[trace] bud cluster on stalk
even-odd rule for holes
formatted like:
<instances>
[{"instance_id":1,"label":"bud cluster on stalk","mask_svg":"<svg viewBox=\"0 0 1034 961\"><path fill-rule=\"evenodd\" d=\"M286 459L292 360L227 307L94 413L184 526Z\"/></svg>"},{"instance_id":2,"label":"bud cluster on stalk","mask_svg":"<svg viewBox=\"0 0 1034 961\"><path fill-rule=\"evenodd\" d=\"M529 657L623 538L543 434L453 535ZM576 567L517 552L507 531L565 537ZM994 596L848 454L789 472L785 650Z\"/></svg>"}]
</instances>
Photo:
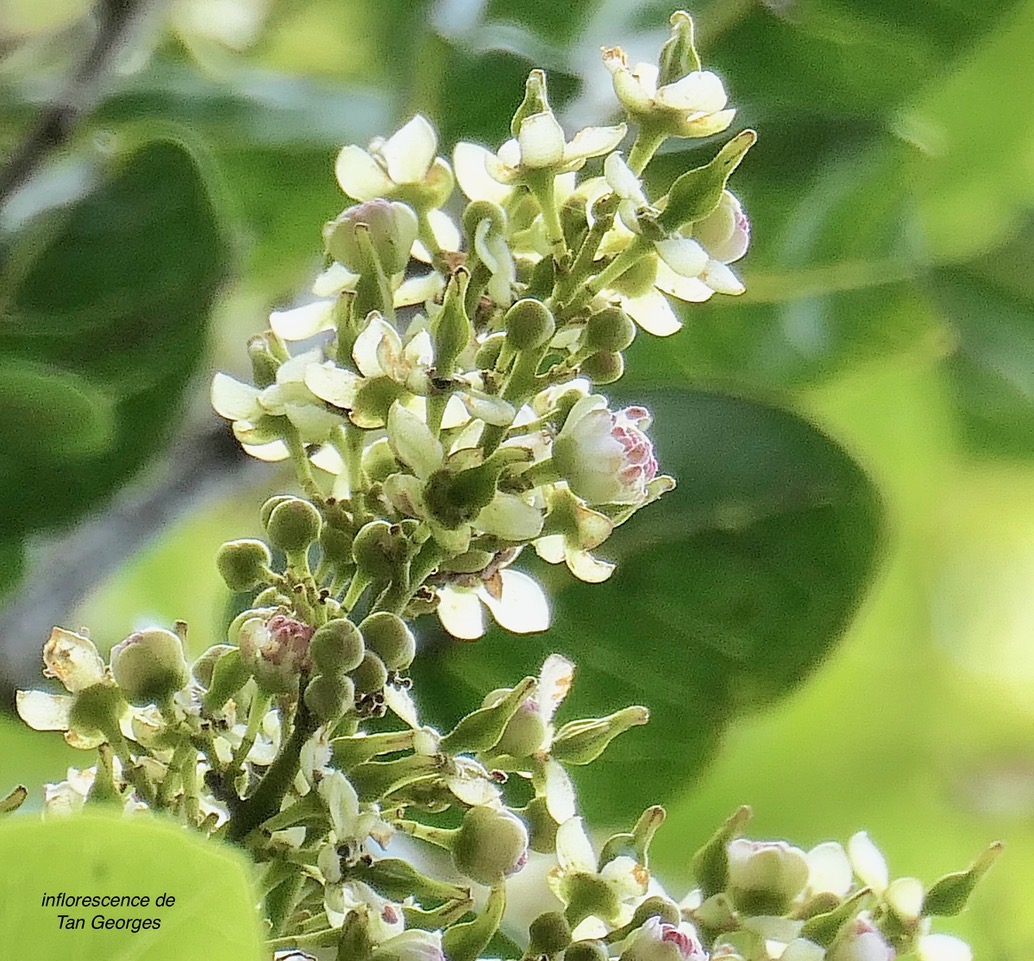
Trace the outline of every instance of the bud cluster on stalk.
<instances>
[{"instance_id":1,"label":"bud cluster on stalk","mask_svg":"<svg viewBox=\"0 0 1034 961\"><path fill-rule=\"evenodd\" d=\"M411 694L421 632L413 622L432 613L456 639L482 638L489 617L513 634L545 631L551 610L540 585L516 566L525 547L588 583L607 580L615 566L597 554L617 526L673 488L650 439L651 413L639 404L616 407L598 390L619 381L638 330L665 337L678 330L685 305L745 289L731 267L749 246L749 221L727 182L756 136L743 130L715 150L713 159L648 192L641 174L664 140L722 135L735 119L720 78L700 67L688 14L677 12L657 64L630 64L619 47L603 53L625 121L567 134L550 105L544 72L531 71L507 141L496 150L463 141L442 158L432 123L418 114L388 138L342 148L334 172L350 203L321 229L327 261L308 304L271 314L269 328L248 341L251 383L220 373L212 381L212 403L249 455L294 465L300 493L273 496L258 511L265 537L231 540L218 550L214 564L241 611L218 639L189 663L185 624L140 629L102 655L88 635L56 628L44 648L45 672L66 692L20 691L18 712L35 729L63 731L69 745L98 752L98 762L45 789L48 817L103 803L154 810L247 851L259 866L271 955L369 961L474 961L515 942L525 961L887 960L912 950L924 961L968 960L963 942L928 930L931 916L956 914L998 851L993 847L969 868L925 888L913 878L889 881L882 856L865 835L811 849L740 838L747 811L737 812L691 859L696 887L681 899L671 899L651 873L648 852L666 812L650 806L629 829L594 845L580 814L571 769L598 761L613 739L648 721L648 708L634 704L601 717L556 720L574 680L574 664L558 653L511 687L493 690L454 723L431 726L420 715L439 717L435 690ZM533 875L549 908L518 924L512 879Z\"/></svg>"}]
</instances>

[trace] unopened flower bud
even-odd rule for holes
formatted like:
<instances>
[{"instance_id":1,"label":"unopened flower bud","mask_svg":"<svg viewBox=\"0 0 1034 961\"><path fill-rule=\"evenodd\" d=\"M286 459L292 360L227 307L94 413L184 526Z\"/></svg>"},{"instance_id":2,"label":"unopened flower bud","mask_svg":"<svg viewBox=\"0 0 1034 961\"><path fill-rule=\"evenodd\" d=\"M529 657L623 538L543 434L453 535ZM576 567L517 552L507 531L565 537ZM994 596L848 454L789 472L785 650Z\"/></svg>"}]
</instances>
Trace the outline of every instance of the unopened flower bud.
<instances>
[{"instance_id":1,"label":"unopened flower bud","mask_svg":"<svg viewBox=\"0 0 1034 961\"><path fill-rule=\"evenodd\" d=\"M540 69L535 69L530 72L526 81L525 96L512 118L511 123L511 133L513 137L517 137L520 131L521 125L526 118L537 114L551 112L547 91L546 76L544 71Z\"/></svg>"},{"instance_id":2,"label":"unopened flower bud","mask_svg":"<svg viewBox=\"0 0 1034 961\"><path fill-rule=\"evenodd\" d=\"M379 519L365 524L357 533L352 545L353 558L361 575L372 581L388 581L394 576L396 569L396 557L397 543L390 524Z\"/></svg>"},{"instance_id":3,"label":"unopened flower bud","mask_svg":"<svg viewBox=\"0 0 1034 961\"><path fill-rule=\"evenodd\" d=\"M520 820L506 811L482 805L468 809L454 840L452 852L454 864L461 873L479 883L490 886L498 884L522 868L527 859L528 837L526 828Z\"/></svg>"},{"instance_id":4,"label":"unopened flower bud","mask_svg":"<svg viewBox=\"0 0 1034 961\"><path fill-rule=\"evenodd\" d=\"M547 724L537 706L534 697L528 697L518 708L510 719L494 749L494 753L509 755L515 758L528 758L542 748L547 735Z\"/></svg>"},{"instance_id":5,"label":"unopened flower bud","mask_svg":"<svg viewBox=\"0 0 1034 961\"><path fill-rule=\"evenodd\" d=\"M807 857L803 851L784 842L757 842L737 837L728 844L728 891L739 910L752 914L782 914L791 902L805 887L809 873Z\"/></svg>"},{"instance_id":6,"label":"unopened flower bud","mask_svg":"<svg viewBox=\"0 0 1034 961\"><path fill-rule=\"evenodd\" d=\"M647 919L643 925L634 933L621 957L622 961L707 961L708 956L700 941L695 928L688 922L668 923L655 916Z\"/></svg>"},{"instance_id":7,"label":"unopened flower bud","mask_svg":"<svg viewBox=\"0 0 1034 961\"><path fill-rule=\"evenodd\" d=\"M382 482L390 475L399 471L400 467L388 440L385 438L381 438L364 449L362 457L362 469L370 481L376 483Z\"/></svg>"},{"instance_id":8,"label":"unopened flower bud","mask_svg":"<svg viewBox=\"0 0 1034 961\"><path fill-rule=\"evenodd\" d=\"M252 376L255 386L261 390L272 385L276 382L276 374L283 361L274 354L266 335L258 335L248 339L247 350L252 366Z\"/></svg>"},{"instance_id":9,"label":"unopened flower bud","mask_svg":"<svg viewBox=\"0 0 1034 961\"><path fill-rule=\"evenodd\" d=\"M388 276L400 272L409 261L410 251L418 232L418 221L412 210L404 204L376 198L346 209L335 219L324 224L323 235L327 252L337 261L356 273L367 273L375 271L379 265Z\"/></svg>"},{"instance_id":10,"label":"unopened flower bud","mask_svg":"<svg viewBox=\"0 0 1034 961\"><path fill-rule=\"evenodd\" d=\"M608 961L609 952L602 942L597 940L580 940L572 943L564 952L563 961Z\"/></svg>"},{"instance_id":11,"label":"unopened flower bud","mask_svg":"<svg viewBox=\"0 0 1034 961\"><path fill-rule=\"evenodd\" d=\"M381 658L370 651L366 651L360 663L351 674L357 695L374 694L382 690L387 682L388 676L387 668Z\"/></svg>"},{"instance_id":12,"label":"unopened flower bud","mask_svg":"<svg viewBox=\"0 0 1034 961\"><path fill-rule=\"evenodd\" d=\"M320 673L330 675L347 674L359 666L365 654L364 638L359 629L347 618L335 618L317 629L310 640L309 653L313 663Z\"/></svg>"},{"instance_id":13,"label":"unopened flower bud","mask_svg":"<svg viewBox=\"0 0 1034 961\"><path fill-rule=\"evenodd\" d=\"M954 916L961 911L978 882L1002 852L1003 846L1000 841L988 846L967 870L948 874L937 880L926 894L922 907L922 915Z\"/></svg>"},{"instance_id":14,"label":"unopened flower bud","mask_svg":"<svg viewBox=\"0 0 1034 961\"><path fill-rule=\"evenodd\" d=\"M269 497L262 505L259 512L260 520L264 528L268 525L269 519L272 512L276 507L283 503L294 499L292 495L280 494Z\"/></svg>"},{"instance_id":15,"label":"unopened flower bud","mask_svg":"<svg viewBox=\"0 0 1034 961\"><path fill-rule=\"evenodd\" d=\"M112 673L116 682L131 702L140 704L153 703L168 697L185 686L189 679L189 669L184 656L182 641L176 634L162 628L150 628L131 635L112 648L110 657Z\"/></svg>"},{"instance_id":16,"label":"unopened flower bud","mask_svg":"<svg viewBox=\"0 0 1034 961\"><path fill-rule=\"evenodd\" d=\"M528 954L538 956L544 955L549 956L557 955L571 943L571 927L561 911L554 911L544 913L532 921L529 927L529 939Z\"/></svg>"},{"instance_id":17,"label":"unopened flower bud","mask_svg":"<svg viewBox=\"0 0 1034 961\"><path fill-rule=\"evenodd\" d=\"M475 711L461 719L453 730L441 740L441 749L447 753L460 753L486 751L496 745L510 720L535 686L535 679L528 677L497 701Z\"/></svg>"},{"instance_id":18,"label":"unopened flower bud","mask_svg":"<svg viewBox=\"0 0 1034 961\"><path fill-rule=\"evenodd\" d=\"M260 616L253 616L244 621L237 632L243 661L252 672L261 688L270 693L290 693L296 691L299 675L310 667L308 647L313 631L311 626L283 614L275 614L267 620Z\"/></svg>"},{"instance_id":19,"label":"unopened flower bud","mask_svg":"<svg viewBox=\"0 0 1034 961\"><path fill-rule=\"evenodd\" d=\"M406 623L395 614L381 611L371 614L361 623L360 628L367 647L379 656L389 671L397 671L404 670L412 664L416 651L416 640Z\"/></svg>"},{"instance_id":20,"label":"unopened flower bud","mask_svg":"<svg viewBox=\"0 0 1034 961\"><path fill-rule=\"evenodd\" d=\"M621 378L624 372L624 359L622 353L601 350L587 357L580 365L580 373L596 385L605 385L615 382Z\"/></svg>"},{"instance_id":21,"label":"unopened flower bud","mask_svg":"<svg viewBox=\"0 0 1034 961\"><path fill-rule=\"evenodd\" d=\"M566 724L558 731L552 743L551 752L554 758L567 764L581 765L590 763L598 757L615 737L635 726L645 724L649 718L649 712L645 707L631 706L604 718L573 721Z\"/></svg>"},{"instance_id":22,"label":"unopened flower bud","mask_svg":"<svg viewBox=\"0 0 1034 961\"><path fill-rule=\"evenodd\" d=\"M194 675L200 680L205 673L210 674L207 683L202 682L206 690L203 699L206 708L211 711L218 710L247 683L251 676L251 672L243 660L239 648L223 645L215 645L194 666ZM212 652L217 655L208 670L202 668L199 672L199 666Z\"/></svg>"},{"instance_id":23,"label":"unopened flower bud","mask_svg":"<svg viewBox=\"0 0 1034 961\"><path fill-rule=\"evenodd\" d=\"M216 563L223 580L231 591L242 592L251 590L265 581L271 561L270 550L264 542L252 539L242 539L224 543L216 553Z\"/></svg>"},{"instance_id":24,"label":"unopened flower bud","mask_svg":"<svg viewBox=\"0 0 1034 961\"><path fill-rule=\"evenodd\" d=\"M319 512L310 502L297 498L289 498L274 506L265 524L271 543L288 553L302 552L319 537L322 522Z\"/></svg>"},{"instance_id":25,"label":"unopened flower bud","mask_svg":"<svg viewBox=\"0 0 1034 961\"><path fill-rule=\"evenodd\" d=\"M354 705L355 691L352 679L347 676L332 674L321 674L312 678L306 687L304 694L305 704L314 715L324 722L336 721Z\"/></svg>"},{"instance_id":26,"label":"unopened flower bud","mask_svg":"<svg viewBox=\"0 0 1034 961\"><path fill-rule=\"evenodd\" d=\"M548 308L540 301L533 298L525 298L514 303L505 314L503 320L507 341L514 350L533 350L543 346L552 338L556 327L554 318Z\"/></svg>"},{"instance_id":27,"label":"unopened flower bud","mask_svg":"<svg viewBox=\"0 0 1034 961\"><path fill-rule=\"evenodd\" d=\"M586 346L598 350L619 352L628 348L634 340L636 325L621 308L616 306L610 306L590 315L585 328L584 341Z\"/></svg>"},{"instance_id":28,"label":"unopened flower bud","mask_svg":"<svg viewBox=\"0 0 1034 961\"><path fill-rule=\"evenodd\" d=\"M529 849L537 853L548 854L555 854L556 846L557 832L559 825L550 813L547 799L543 797L534 797L523 810L522 814L528 826L529 836Z\"/></svg>"}]
</instances>

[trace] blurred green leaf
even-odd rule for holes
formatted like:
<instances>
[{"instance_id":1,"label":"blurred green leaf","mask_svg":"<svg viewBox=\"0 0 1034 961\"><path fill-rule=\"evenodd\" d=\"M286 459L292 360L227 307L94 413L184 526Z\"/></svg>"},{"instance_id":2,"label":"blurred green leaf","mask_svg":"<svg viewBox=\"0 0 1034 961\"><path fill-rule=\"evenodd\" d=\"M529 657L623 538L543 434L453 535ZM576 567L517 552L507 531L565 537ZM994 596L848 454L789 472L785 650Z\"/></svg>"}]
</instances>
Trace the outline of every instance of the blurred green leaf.
<instances>
[{"instance_id":1,"label":"blurred green leaf","mask_svg":"<svg viewBox=\"0 0 1034 961\"><path fill-rule=\"evenodd\" d=\"M629 703L643 703L652 711L651 723L621 736L609 749L604 763L577 771L583 805L589 814L611 820L626 819L646 804L671 800L702 774L724 728L736 717L759 708L796 687L832 649L854 611L871 575L879 537L880 515L877 495L866 477L839 447L798 417L754 401L701 392L673 391L649 395L661 465L678 478L679 487L637 516L628 537L615 536L600 553L618 557L619 569L605 587L564 580L555 604L553 632L514 641L495 632L475 646L446 642L414 665L415 690L434 692L422 707L431 722L446 725L477 705L480 694L535 671L545 655L560 649L578 664L578 678L561 718L608 713Z\"/></svg>"},{"instance_id":2,"label":"blurred green leaf","mask_svg":"<svg viewBox=\"0 0 1034 961\"><path fill-rule=\"evenodd\" d=\"M0 862L7 867L0 876L0 938L9 957L58 958L69 954L69 938L74 939L76 957L88 961L117 961L143 957L150 961L181 961L186 958L218 958L222 961L256 961L261 956L262 939L245 859L237 852L183 831L183 827L141 816L127 819L114 813L107 816L95 814L43 822L30 818L5 819L0 826ZM43 907L43 896L64 892L69 895L125 895L150 897L148 907ZM96 917L115 919L156 919L160 926L140 930L94 929L91 924ZM58 915L84 919L84 929L73 932L58 928ZM173 904L158 907L154 901L165 893L175 899Z\"/></svg>"},{"instance_id":3,"label":"blurred green leaf","mask_svg":"<svg viewBox=\"0 0 1034 961\"><path fill-rule=\"evenodd\" d=\"M68 523L123 484L169 437L184 392L203 354L207 318L227 264L227 248L196 160L181 144L166 140L148 142L114 161L111 174L73 205L41 215L8 241L10 250L3 276L6 299L0 308L0 357L4 366L5 429L19 456L5 465L5 484L0 500L9 534ZM59 441L63 442L61 470L50 469Z\"/></svg>"}]
</instances>

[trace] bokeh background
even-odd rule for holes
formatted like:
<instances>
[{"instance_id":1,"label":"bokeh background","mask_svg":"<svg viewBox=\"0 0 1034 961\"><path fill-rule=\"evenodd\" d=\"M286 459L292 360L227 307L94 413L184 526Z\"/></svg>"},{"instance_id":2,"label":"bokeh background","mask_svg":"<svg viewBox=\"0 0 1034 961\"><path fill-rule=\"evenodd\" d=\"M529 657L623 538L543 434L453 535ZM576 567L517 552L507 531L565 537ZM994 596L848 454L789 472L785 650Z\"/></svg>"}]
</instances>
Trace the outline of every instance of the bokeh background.
<instances>
[{"instance_id":1,"label":"bokeh background","mask_svg":"<svg viewBox=\"0 0 1034 961\"><path fill-rule=\"evenodd\" d=\"M704 65L720 73L739 112L734 128L755 127L760 139L732 182L753 221L753 248L740 266L748 293L687 308L679 335L633 344L621 395L653 403L662 462L681 488L639 516L611 547L622 568L605 586L585 586L528 562L554 592L556 624L549 636L460 644L423 631L425 709L444 726L481 691L533 671L551 649L573 654L580 666L571 715L645 702L655 721L625 738L583 784L585 807L599 825L625 825L649 801L664 800L670 813L654 851L656 871L675 889L687 881L690 853L741 802L755 808L750 833L809 845L866 828L886 852L894 874L934 878L964 865L994 838L1008 848L965 914L949 924L984 958L1024 961L1034 955L1034 81L1032 0L714 0L691 4ZM302 302L320 263L319 227L345 204L331 174L337 148L391 132L418 110L437 122L444 155L459 137L498 146L533 65L547 68L553 102L569 128L610 119L616 108L598 48L621 43L633 59L653 59L666 33L670 4L627 0L106 0L0 0L0 547L0 669L8 709L14 687L40 683L38 652L51 624L86 625L103 648L145 623L186 619L197 651L217 640L233 605L210 560L222 539L257 533L256 504L287 481L275 468L243 464L205 403L212 371L245 372L243 343L273 308ZM84 756L0 716L0 788L58 779ZM656 189L713 154L716 145L676 143L655 159L647 178Z\"/></svg>"}]
</instances>

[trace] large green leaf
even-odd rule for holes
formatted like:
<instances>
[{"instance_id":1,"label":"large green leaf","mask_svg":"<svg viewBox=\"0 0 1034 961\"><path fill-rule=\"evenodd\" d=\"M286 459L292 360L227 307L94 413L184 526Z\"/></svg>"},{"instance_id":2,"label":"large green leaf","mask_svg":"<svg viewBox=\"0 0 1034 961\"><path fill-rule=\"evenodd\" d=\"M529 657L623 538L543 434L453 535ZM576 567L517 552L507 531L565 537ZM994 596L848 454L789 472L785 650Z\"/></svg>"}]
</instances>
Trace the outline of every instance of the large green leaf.
<instances>
[{"instance_id":1,"label":"large green leaf","mask_svg":"<svg viewBox=\"0 0 1034 961\"><path fill-rule=\"evenodd\" d=\"M672 799L702 774L726 726L738 716L761 707L798 686L832 649L855 609L872 573L880 528L878 499L869 481L843 450L801 418L759 402L703 392L675 391L650 395L661 464L678 478L679 487L630 521L603 551L620 560L617 574L602 586L564 580L555 601L554 626L548 634L516 639L495 632L475 646L442 641L418 661L416 689L435 692L422 707L434 723L447 724L477 704L480 694L534 672L548 652L559 651L575 660L579 673L562 718L610 712L631 702L646 704L652 711L651 723L622 736L609 750L605 763L578 771L584 808L598 817L621 820L648 803Z\"/></svg>"},{"instance_id":2,"label":"large green leaf","mask_svg":"<svg viewBox=\"0 0 1034 961\"><path fill-rule=\"evenodd\" d=\"M141 816L129 818L94 814L48 821L17 817L0 824L0 936L7 958L56 959L70 955L85 961L181 961L185 959L217 958L221 961L255 961L262 956L262 937L245 860L237 852L185 832L182 827ZM77 907L44 906L44 896L147 896L150 900L146 907ZM153 920L147 928L93 928L107 920ZM82 930L68 929L60 917L84 920ZM165 904L155 903L165 894Z\"/></svg>"},{"instance_id":3,"label":"large green leaf","mask_svg":"<svg viewBox=\"0 0 1034 961\"><path fill-rule=\"evenodd\" d=\"M4 303L0 304L0 358L4 371L4 430L12 456L3 463L4 486L0 499L8 535L68 523L89 509L127 480L159 447L174 426L181 400L204 351L207 318L227 264L226 244L196 160L185 147L170 140L149 141L113 161L111 172L75 204L41 215L7 241L9 252L3 272Z\"/></svg>"}]
</instances>

